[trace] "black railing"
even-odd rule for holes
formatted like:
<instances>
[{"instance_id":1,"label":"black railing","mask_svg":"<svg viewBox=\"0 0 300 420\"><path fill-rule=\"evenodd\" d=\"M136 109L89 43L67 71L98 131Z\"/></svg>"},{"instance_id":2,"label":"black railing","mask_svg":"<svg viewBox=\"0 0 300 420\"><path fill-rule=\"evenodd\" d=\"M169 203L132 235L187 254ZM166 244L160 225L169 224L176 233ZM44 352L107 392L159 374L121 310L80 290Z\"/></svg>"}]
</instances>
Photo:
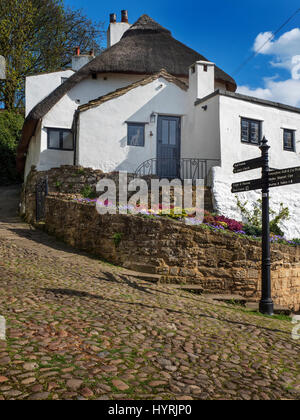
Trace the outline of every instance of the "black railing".
<instances>
[{"instance_id":1,"label":"black railing","mask_svg":"<svg viewBox=\"0 0 300 420\"><path fill-rule=\"evenodd\" d=\"M173 179L177 178L182 179L191 179L194 181L197 179L203 179L206 181L211 168L215 166L220 166L220 160L208 159L186 158L179 159L165 158L161 158L157 159L153 158L142 163L135 172L135 175L139 177L148 176L157 176L161 178Z\"/></svg>"},{"instance_id":2,"label":"black railing","mask_svg":"<svg viewBox=\"0 0 300 420\"><path fill-rule=\"evenodd\" d=\"M48 177L46 177L38 180L36 184L36 221L38 222L42 221L45 217L45 203L46 197L48 194L49 189L48 184Z\"/></svg>"}]
</instances>

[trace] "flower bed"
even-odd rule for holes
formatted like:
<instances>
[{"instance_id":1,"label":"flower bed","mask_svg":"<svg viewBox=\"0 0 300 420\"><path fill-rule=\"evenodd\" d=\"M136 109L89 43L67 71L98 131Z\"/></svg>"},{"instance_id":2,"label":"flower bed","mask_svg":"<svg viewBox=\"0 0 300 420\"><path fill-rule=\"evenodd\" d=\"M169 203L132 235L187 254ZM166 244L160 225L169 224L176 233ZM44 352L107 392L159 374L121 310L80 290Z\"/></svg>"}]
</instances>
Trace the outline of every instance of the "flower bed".
<instances>
[{"instance_id":1,"label":"flower bed","mask_svg":"<svg viewBox=\"0 0 300 420\"><path fill-rule=\"evenodd\" d=\"M246 225L242 222L227 218L226 216L213 214L206 211L204 213L204 217L201 221L195 217L196 212L195 209L182 209L171 205L170 208L164 208L161 204L155 209L150 209L139 206L135 207L130 205L124 206L117 206L111 203L106 200L104 203L98 203L101 206L106 207L108 211L112 213L114 211L118 214L122 213L133 214L148 218L159 218L164 217L182 222L191 226L200 226L215 232L226 232L245 237L249 239L261 241L261 235L255 234L249 234L245 231ZM270 237L272 243L278 243L291 246L300 246L300 239L288 240L282 236L271 234ZM79 203L97 205L97 198L83 198L74 195L69 198Z\"/></svg>"}]
</instances>

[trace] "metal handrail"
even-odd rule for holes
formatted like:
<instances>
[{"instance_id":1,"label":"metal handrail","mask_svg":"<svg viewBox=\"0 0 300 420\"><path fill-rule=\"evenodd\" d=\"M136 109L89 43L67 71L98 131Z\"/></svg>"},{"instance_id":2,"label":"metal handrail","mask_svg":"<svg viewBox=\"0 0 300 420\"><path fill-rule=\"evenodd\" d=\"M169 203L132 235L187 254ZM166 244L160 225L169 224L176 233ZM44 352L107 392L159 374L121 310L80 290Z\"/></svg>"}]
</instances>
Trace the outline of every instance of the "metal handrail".
<instances>
[{"instance_id":1,"label":"metal handrail","mask_svg":"<svg viewBox=\"0 0 300 420\"><path fill-rule=\"evenodd\" d=\"M182 159L168 158L151 158L139 165L134 174L139 177L148 176L157 176L161 178L168 178L172 179L176 178L197 180L195 179L202 179L206 180L211 168L215 166L220 166L220 160L214 159L183 158Z\"/></svg>"}]
</instances>

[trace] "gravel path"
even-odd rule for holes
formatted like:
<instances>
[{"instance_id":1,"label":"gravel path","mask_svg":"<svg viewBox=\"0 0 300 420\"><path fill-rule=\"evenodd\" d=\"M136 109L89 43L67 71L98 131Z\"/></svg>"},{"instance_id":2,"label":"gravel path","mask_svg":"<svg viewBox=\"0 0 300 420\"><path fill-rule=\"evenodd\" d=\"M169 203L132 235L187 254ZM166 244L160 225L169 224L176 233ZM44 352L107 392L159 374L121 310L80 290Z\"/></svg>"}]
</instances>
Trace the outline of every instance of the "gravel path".
<instances>
[{"instance_id":1,"label":"gravel path","mask_svg":"<svg viewBox=\"0 0 300 420\"><path fill-rule=\"evenodd\" d=\"M7 341L0 341L0 400L19 399L204 399L300 399L300 342L291 339L292 324L287 320L269 319L226 304L214 304L207 298L133 279L123 270L76 251L21 222L15 213L17 189L0 188L0 314L7 319Z\"/></svg>"}]
</instances>

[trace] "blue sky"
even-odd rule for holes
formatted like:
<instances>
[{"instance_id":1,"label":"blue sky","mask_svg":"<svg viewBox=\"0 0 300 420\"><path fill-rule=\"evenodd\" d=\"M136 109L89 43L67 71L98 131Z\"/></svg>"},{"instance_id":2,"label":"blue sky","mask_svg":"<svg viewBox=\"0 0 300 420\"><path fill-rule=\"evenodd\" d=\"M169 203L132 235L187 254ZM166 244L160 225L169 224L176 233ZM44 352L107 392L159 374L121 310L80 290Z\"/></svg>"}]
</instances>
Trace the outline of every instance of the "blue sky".
<instances>
[{"instance_id":1,"label":"blue sky","mask_svg":"<svg viewBox=\"0 0 300 420\"><path fill-rule=\"evenodd\" d=\"M107 28L109 18L109 14L115 12L120 20L120 12L123 8L128 10L130 23L134 23L140 15L146 13L161 24L171 30L174 37L201 53L235 78L239 87L240 92L269 99L300 106L300 13L254 58L236 75L236 69L254 50L259 48L281 24L289 18L300 6L299 0L234 0L192 1L186 3L178 0L167 0L142 2L134 0L115 0L110 2L98 0L65 0L65 4L77 8L81 8L91 19L104 21Z\"/></svg>"}]
</instances>

